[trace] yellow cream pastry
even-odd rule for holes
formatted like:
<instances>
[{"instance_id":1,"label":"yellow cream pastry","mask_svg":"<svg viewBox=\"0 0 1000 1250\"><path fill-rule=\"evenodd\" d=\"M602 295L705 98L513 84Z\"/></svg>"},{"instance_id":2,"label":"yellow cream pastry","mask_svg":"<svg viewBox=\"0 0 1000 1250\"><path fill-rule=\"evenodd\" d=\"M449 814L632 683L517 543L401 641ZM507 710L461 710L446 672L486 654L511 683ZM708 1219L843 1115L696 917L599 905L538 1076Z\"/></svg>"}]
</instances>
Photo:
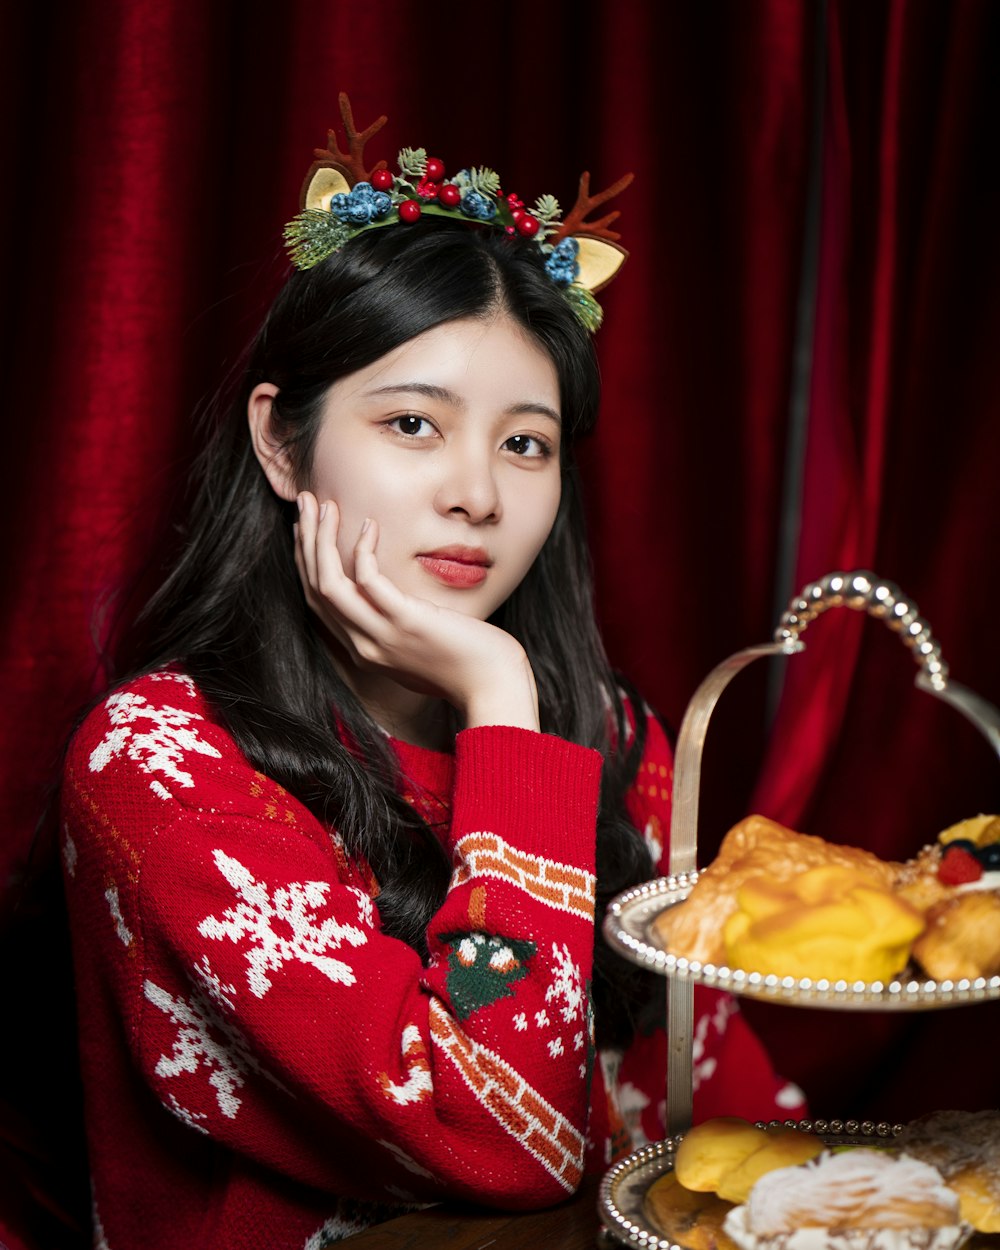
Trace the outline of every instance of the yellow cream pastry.
<instances>
[{"instance_id":1,"label":"yellow cream pastry","mask_svg":"<svg viewBox=\"0 0 1000 1250\"><path fill-rule=\"evenodd\" d=\"M738 910L737 894L748 881L756 879L782 884L811 869L829 865L846 867L857 873L859 880L878 888L891 888L898 866L881 861L876 856L860 848L829 843L820 838L796 832L757 814L740 821L726 834L714 863L700 872L698 880L686 901L664 911L652 924L653 932L668 950L691 959L719 965L727 961L722 933L727 919Z\"/></svg>"},{"instance_id":2,"label":"yellow cream pastry","mask_svg":"<svg viewBox=\"0 0 1000 1250\"><path fill-rule=\"evenodd\" d=\"M938 834L937 841L944 846L952 842L962 840L970 841L976 846L985 847L1000 840L1000 816L992 815L978 815L953 824Z\"/></svg>"},{"instance_id":3,"label":"yellow cream pastry","mask_svg":"<svg viewBox=\"0 0 1000 1250\"><path fill-rule=\"evenodd\" d=\"M818 1137L790 1127L782 1127L768 1130L763 1144L740 1163L722 1176L716 1189L719 1196L733 1203L745 1202L757 1182L768 1173L779 1169L783 1170L811 1160L823 1152L824 1144Z\"/></svg>"},{"instance_id":4,"label":"yellow cream pastry","mask_svg":"<svg viewBox=\"0 0 1000 1250\"><path fill-rule=\"evenodd\" d=\"M726 960L729 966L765 973L804 978L873 982L890 980L905 967L914 941L924 929L924 919L916 909L850 866L831 864L810 869L783 883L764 876L750 879L736 892L737 911L726 921L723 932Z\"/></svg>"},{"instance_id":5,"label":"yellow cream pastry","mask_svg":"<svg viewBox=\"0 0 1000 1250\"><path fill-rule=\"evenodd\" d=\"M681 1184L689 1190L702 1191L715 1191L723 1175L739 1165L749 1155L757 1151L768 1140L765 1131L738 1117L715 1117L691 1128L684 1136L675 1152L674 1171Z\"/></svg>"}]
</instances>

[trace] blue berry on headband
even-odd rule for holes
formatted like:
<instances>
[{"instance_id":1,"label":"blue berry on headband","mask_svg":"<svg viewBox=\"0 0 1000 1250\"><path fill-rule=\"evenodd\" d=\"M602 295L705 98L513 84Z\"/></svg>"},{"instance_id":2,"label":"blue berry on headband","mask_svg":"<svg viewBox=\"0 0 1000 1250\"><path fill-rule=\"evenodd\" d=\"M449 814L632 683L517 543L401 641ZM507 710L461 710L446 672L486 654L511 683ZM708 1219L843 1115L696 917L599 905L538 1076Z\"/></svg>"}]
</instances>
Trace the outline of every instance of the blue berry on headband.
<instances>
[{"instance_id":1,"label":"blue berry on headband","mask_svg":"<svg viewBox=\"0 0 1000 1250\"><path fill-rule=\"evenodd\" d=\"M463 196L460 205L461 211L468 216L485 221L491 220L496 215L496 206L494 202L475 190L471 190Z\"/></svg>"},{"instance_id":2,"label":"blue berry on headband","mask_svg":"<svg viewBox=\"0 0 1000 1250\"><path fill-rule=\"evenodd\" d=\"M579 249L577 240L568 236L555 246L545 262L545 269L552 281L561 286L569 286L579 274L580 268L576 259Z\"/></svg>"},{"instance_id":3,"label":"blue berry on headband","mask_svg":"<svg viewBox=\"0 0 1000 1250\"><path fill-rule=\"evenodd\" d=\"M384 192L376 191L368 182L360 182L347 194L341 193L333 196L330 203L330 212L336 218L351 225L362 226L367 225L373 220L379 220L385 217L392 207L391 196Z\"/></svg>"}]
</instances>

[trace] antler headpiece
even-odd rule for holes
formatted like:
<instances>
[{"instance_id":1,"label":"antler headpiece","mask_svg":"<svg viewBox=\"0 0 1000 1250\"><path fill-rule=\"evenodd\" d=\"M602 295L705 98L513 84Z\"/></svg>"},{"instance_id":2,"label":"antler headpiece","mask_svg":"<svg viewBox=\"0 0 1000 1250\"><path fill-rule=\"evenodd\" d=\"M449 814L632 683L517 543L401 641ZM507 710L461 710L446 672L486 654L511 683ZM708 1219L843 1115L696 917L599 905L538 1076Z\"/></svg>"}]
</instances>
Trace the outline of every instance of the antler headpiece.
<instances>
[{"instance_id":1,"label":"antler headpiece","mask_svg":"<svg viewBox=\"0 0 1000 1250\"><path fill-rule=\"evenodd\" d=\"M532 239L544 258L545 268L588 330L597 330L603 314L593 295L614 277L628 253L616 243L620 236L608 227L620 214L614 210L595 221L586 221L588 215L625 189L633 180L630 172L602 193L590 194L589 173L582 174L577 202L564 220L557 200L550 195L541 196L529 210L514 193L503 193L497 173L484 167L465 169L446 180L444 164L421 149L402 148L398 157L399 174L393 174L382 160L367 171L362 160L365 143L387 123L384 115L358 133L347 95L341 92L339 102L348 148L341 151L335 131L329 131L327 149L315 149L316 160L306 176L301 199L302 210L283 232L294 266L304 270L316 265L367 228L413 223L422 217L454 218L497 228Z\"/></svg>"}]
</instances>

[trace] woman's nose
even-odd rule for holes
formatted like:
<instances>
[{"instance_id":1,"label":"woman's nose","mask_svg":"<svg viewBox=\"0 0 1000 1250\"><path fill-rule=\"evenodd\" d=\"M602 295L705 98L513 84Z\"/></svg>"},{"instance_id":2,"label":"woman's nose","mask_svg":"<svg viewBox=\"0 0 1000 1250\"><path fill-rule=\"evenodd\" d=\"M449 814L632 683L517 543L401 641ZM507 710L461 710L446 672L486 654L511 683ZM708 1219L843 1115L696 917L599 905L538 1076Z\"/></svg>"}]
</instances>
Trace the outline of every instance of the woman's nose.
<instances>
[{"instance_id":1,"label":"woman's nose","mask_svg":"<svg viewBox=\"0 0 1000 1250\"><path fill-rule=\"evenodd\" d=\"M437 491L436 506L441 513L463 514L470 520L477 523L498 520L502 511L500 494L491 456L479 451L457 450L445 459L443 476Z\"/></svg>"}]
</instances>

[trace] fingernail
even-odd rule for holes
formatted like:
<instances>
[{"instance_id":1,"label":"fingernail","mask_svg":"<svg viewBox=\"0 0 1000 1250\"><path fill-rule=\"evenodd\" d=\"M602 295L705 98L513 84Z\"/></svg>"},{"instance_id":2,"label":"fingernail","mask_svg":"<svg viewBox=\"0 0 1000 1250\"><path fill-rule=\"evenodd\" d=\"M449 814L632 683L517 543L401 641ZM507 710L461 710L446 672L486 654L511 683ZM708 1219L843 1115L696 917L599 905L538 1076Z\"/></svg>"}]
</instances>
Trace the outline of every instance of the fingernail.
<instances>
[{"instance_id":1,"label":"fingernail","mask_svg":"<svg viewBox=\"0 0 1000 1250\"><path fill-rule=\"evenodd\" d=\"M370 518L366 518L363 523L360 533L363 535L369 530L371 522Z\"/></svg>"},{"instance_id":2,"label":"fingernail","mask_svg":"<svg viewBox=\"0 0 1000 1250\"><path fill-rule=\"evenodd\" d=\"M325 517L327 510L328 506L325 502L320 505L319 510L319 519L321 520Z\"/></svg>"}]
</instances>

